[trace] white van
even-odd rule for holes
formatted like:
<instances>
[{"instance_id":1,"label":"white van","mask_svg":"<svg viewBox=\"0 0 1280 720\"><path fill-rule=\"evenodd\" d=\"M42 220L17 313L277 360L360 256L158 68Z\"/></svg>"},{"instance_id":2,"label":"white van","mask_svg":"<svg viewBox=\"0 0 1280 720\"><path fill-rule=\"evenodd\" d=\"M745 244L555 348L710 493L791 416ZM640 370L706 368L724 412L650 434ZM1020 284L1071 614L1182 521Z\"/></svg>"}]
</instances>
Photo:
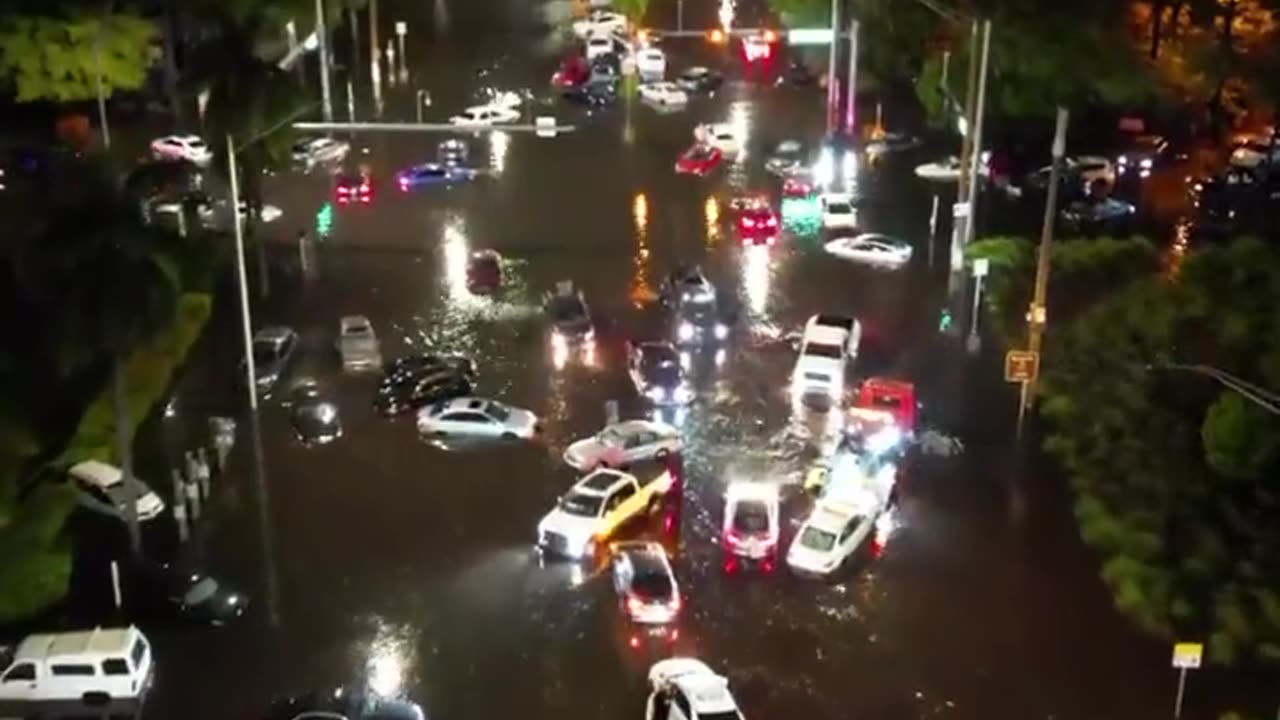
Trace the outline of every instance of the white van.
<instances>
[{"instance_id":1,"label":"white van","mask_svg":"<svg viewBox=\"0 0 1280 720\"><path fill-rule=\"evenodd\" d=\"M856 354L861 334L860 325L852 318L829 315L815 315L806 322L799 354L792 376L792 395L797 402L807 397L825 398L836 404L844 395L846 369L850 357Z\"/></svg>"},{"instance_id":2,"label":"white van","mask_svg":"<svg viewBox=\"0 0 1280 720\"><path fill-rule=\"evenodd\" d=\"M79 700L103 703L115 699L135 699L144 695L152 680L153 660L149 642L135 626L122 628L95 628L90 630L27 636L18 646L11 661L0 674L0 700L29 701Z\"/></svg>"},{"instance_id":3,"label":"white van","mask_svg":"<svg viewBox=\"0 0 1280 720\"><path fill-rule=\"evenodd\" d=\"M67 472L76 490L80 503L91 510L123 519L127 518L127 493L123 480L123 473L120 468L97 460L86 460L71 467ZM142 521L154 519L162 513L165 507L163 500L139 479L135 478L138 484L139 493L136 499L137 517Z\"/></svg>"}]
</instances>

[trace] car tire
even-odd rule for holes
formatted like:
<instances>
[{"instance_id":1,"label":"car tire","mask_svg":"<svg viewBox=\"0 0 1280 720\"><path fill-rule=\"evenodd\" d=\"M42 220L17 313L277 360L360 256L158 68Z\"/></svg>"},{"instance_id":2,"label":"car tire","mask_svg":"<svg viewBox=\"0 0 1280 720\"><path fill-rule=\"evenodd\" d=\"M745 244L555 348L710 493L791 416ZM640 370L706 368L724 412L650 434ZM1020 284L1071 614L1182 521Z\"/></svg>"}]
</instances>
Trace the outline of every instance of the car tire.
<instances>
[{"instance_id":1,"label":"car tire","mask_svg":"<svg viewBox=\"0 0 1280 720\"><path fill-rule=\"evenodd\" d=\"M89 706L97 706L109 704L112 698L108 692L98 690L86 692L82 694L82 703Z\"/></svg>"},{"instance_id":2,"label":"car tire","mask_svg":"<svg viewBox=\"0 0 1280 720\"><path fill-rule=\"evenodd\" d=\"M513 441L518 439L516 434L511 432L505 432L501 435L501 439L508 441Z\"/></svg>"}]
</instances>

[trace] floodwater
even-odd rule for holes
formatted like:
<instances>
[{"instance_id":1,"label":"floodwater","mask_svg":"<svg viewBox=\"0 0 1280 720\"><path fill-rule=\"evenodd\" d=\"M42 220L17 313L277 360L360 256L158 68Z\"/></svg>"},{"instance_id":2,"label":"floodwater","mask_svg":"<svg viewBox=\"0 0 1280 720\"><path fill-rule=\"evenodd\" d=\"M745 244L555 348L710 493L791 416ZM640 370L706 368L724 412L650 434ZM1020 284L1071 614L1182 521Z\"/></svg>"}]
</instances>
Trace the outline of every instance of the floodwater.
<instances>
[{"instance_id":1,"label":"floodwater","mask_svg":"<svg viewBox=\"0 0 1280 720\"><path fill-rule=\"evenodd\" d=\"M408 20L410 82L384 87L387 117L409 119L417 89L430 92L427 119L444 119L488 89L526 93L526 103L579 128L553 140L513 133L469 138L472 159L486 171L472 183L400 192L393 172L433 158L439 135L359 135L351 141L375 180L371 204L335 207L332 237L299 250L291 238L333 194L324 174L278 176L268 182L268 199L286 212L274 229L272 294L255 306L255 325L288 324L303 337L289 380L315 376L338 401L346 434L333 444L308 448L295 441L278 398L265 399L258 423L243 415L237 447L190 551L255 597L245 622L215 631L154 630L159 672L146 717L188 719L254 717L277 695L354 681L420 702L431 718L628 718L644 712L644 671L665 649L630 645L607 580L589 569L541 563L531 547L537 522L575 478L559 457L568 443L601 427L607 400L618 399L623 417L644 416L623 365L625 341L665 332L655 295L666 274L680 264L701 264L736 319L724 346L691 356L697 398L675 418L685 439L682 494L669 542L685 603L673 652L700 657L728 676L748 718L1152 718L1167 711L1173 685L1164 648L1139 638L1117 617L1070 525L1069 500L1052 479L1024 470L1019 493L1010 491L1011 397L998 382L969 382L964 357L935 337L939 303L944 294L947 240L930 241L931 190L911 174L923 151L860 168L863 227L907 239L916 249L910 266L894 273L858 267L824 255L812 205L790 202L784 210L785 231L773 247L741 247L728 201L741 193L778 192L762 165L767 150L788 137L814 144L823 132L822 90L773 86L771 68L745 67L734 52L672 39L668 73L696 63L724 67L729 82L714 97L693 99L687 110L660 113L637 100L591 113L562 103L544 89L564 40L535 21L545 10L520 2L437 2L410 7L383 2L384 21ZM794 486L829 436L830 418L792 406L786 386L795 353L787 340L817 311L856 314L866 329L857 375L890 374L917 382L930 424L966 435L966 454L953 458L912 457L903 471L901 500L884 543L828 582L802 581L786 573L725 576L718 541L725 483L738 478L783 485L785 544L807 507ZM442 448L418 439L412 418L385 420L370 407L376 378L341 374L333 344L339 316L354 313L371 318L387 357L422 349L468 354L479 365L478 393L534 410L544 418L545 437L534 443ZM178 390L174 434L240 407L238 318L231 307L220 313ZM566 278L583 290L598 324L595 362L556 361L540 311L541 295ZM746 152L707 179L676 175L671 167L697 122L730 121L746 138ZM507 258L506 287L490 298L467 292L468 254L488 247ZM686 24L708 23L718 9L690 2ZM369 110L366 82L359 82L358 115Z\"/></svg>"}]
</instances>

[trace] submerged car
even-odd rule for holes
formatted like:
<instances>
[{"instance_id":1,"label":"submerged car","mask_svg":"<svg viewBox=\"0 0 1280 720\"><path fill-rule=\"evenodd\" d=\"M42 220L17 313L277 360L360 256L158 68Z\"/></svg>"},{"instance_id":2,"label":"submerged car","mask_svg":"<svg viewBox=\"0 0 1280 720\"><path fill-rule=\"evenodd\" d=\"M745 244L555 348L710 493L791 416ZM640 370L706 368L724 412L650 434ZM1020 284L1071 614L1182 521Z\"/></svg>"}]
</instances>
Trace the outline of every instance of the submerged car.
<instances>
[{"instance_id":1,"label":"submerged car","mask_svg":"<svg viewBox=\"0 0 1280 720\"><path fill-rule=\"evenodd\" d=\"M292 329L281 326L262 328L253 336L252 349L255 382L258 392L264 395L268 395L287 370L292 361L298 345L298 336Z\"/></svg>"},{"instance_id":2,"label":"submerged car","mask_svg":"<svg viewBox=\"0 0 1280 720\"><path fill-rule=\"evenodd\" d=\"M475 251L469 256L466 273L468 290L475 294L491 293L496 291L501 287L503 280L503 267L502 256L496 251L489 249Z\"/></svg>"},{"instance_id":3,"label":"submerged car","mask_svg":"<svg viewBox=\"0 0 1280 720\"><path fill-rule=\"evenodd\" d=\"M732 482L726 491L722 538L723 550L728 557L724 568L730 571L743 563L759 563L762 569L771 570L776 559L779 536L779 497L776 485L757 482Z\"/></svg>"},{"instance_id":4,"label":"submerged car","mask_svg":"<svg viewBox=\"0 0 1280 720\"><path fill-rule=\"evenodd\" d=\"M472 383L465 375L448 368L431 369L397 374L384 379L376 392L374 406L379 413L388 416L405 414L427 405L472 394Z\"/></svg>"},{"instance_id":5,"label":"submerged car","mask_svg":"<svg viewBox=\"0 0 1280 720\"><path fill-rule=\"evenodd\" d=\"M720 149L713 146L700 143L695 143L679 156L675 164L675 171L679 174L689 174L697 176L705 176L720 166L723 161L723 153Z\"/></svg>"},{"instance_id":6,"label":"submerged car","mask_svg":"<svg viewBox=\"0 0 1280 720\"><path fill-rule=\"evenodd\" d=\"M332 690L311 692L286 698L273 703L267 716L269 720L425 720L425 714L417 703L404 699L390 698L363 688L341 687Z\"/></svg>"},{"instance_id":7,"label":"submerged car","mask_svg":"<svg viewBox=\"0 0 1280 720\"><path fill-rule=\"evenodd\" d=\"M528 439L536 436L540 426L538 417L530 411L493 400L471 397L460 397L423 408L418 412L417 427L420 434L438 436L458 436L511 439Z\"/></svg>"},{"instance_id":8,"label":"submerged car","mask_svg":"<svg viewBox=\"0 0 1280 720\"><path fill-rule=\"evenodd\" d=\"M349 315L341 318L339 322L338 336L336 344L344 370L350 371L373 370L382 366L382 359L379 341L368 318L360 315Z\"/></svg>"},{"instance_id":9,"label":"submerged car","mask_svg":"<svg viewBox=\"0 0 1280 720\"><path fill-rule=\"evenodd\" d=\"M601 467L620 467L647 460L664 460L672 454L680 452L682 445L677 429L672 426L646 420L626 420L606 427L594 436L579 440L569 445L564 454L565 464L582 471L589 471Z\"/></svg>"},{"instance_id":10,"label":"submerged car","mask_svg":"<svg viewBox=\"0 0 1280 720\"><path fill-rule=\"evenodd\" d=\"M589 308L581 291L576 289L571 281L561 281L554 292L547 294L544 304L545 312L550 325L550 340L557 366L563 363L571 351L581 353L582 359L589 364L594 363L595 339L595 331Z\"/></svg>"},{"instance_id":11,"label":"submerged car","mask_svg":"<svg viewBox=\"0 0 1280 720\"><path fill-rule=\"evenodd\" d=\"M315 380L307 379L295 385L290 392L289 399L291 423L298 438L304 445L317 445L326 444L340 438L343 432L337 405L329 399Z\"/></svg>"},{"instance_id":12,"label":"submerged car","mask_svg":"<svg viewBox=\"0 0 1280 720\"><path fill-rule=\"evenodd\" d=\"M660 543L646 541L629 541L612 544L612 580L621 608L630 622L642 626L648 635L661 635L674 639L668 632L679 616L682 604L678 584L665 550Z\"/></svg>"},{"instance_id":13,"label":"submerged car","mask_svg":"<svg viewBox=\"0 0 1280 720\"><path fill-rule=\"evenodd\" d=\"M250 604L247 596L223 582L203 572L179 570L162 565L144 565L135 569L130 579L131 590L134 598L133 608L145 613L189 623L213 626L222 626L243 616Z\"/></svg>"},{"instance_id":14,"label":"submerged car","mask_svg":"<svg viewBox=\"0 0 1280 720\"><path fill-rule=\"evenodd\" d=\"M444 185L469 181L475 178L477 174L476 170L453 163L422 163L402 170L397 175L397 184L401 191L405 192L421 186Z\"/></svg>"},{"instance_id":15,"label":"submerged car","mask_svg":"<svg viewBox=\"0 0 1280 720\"><path fill-rule=\"evenodd\" d=\"M692 399L692 393L685 379L678 351L671 343L647 341L631 344L628 351L628 371L638 394L656 405L684 404Z\"/></svg>"},{"instance_id":16,"label":"submerged car","mask_svg":"<svg viewBox=\"0 0 1280 720\"><path fill-rule=\"evenodd\" d=\"M433 371L448 370L474 381L476 374L474 363L469 357L458 355L427 353L416 353L397 358L384 366L384 373L387 378L399 378Z\"/></svg>"}]
</instances>

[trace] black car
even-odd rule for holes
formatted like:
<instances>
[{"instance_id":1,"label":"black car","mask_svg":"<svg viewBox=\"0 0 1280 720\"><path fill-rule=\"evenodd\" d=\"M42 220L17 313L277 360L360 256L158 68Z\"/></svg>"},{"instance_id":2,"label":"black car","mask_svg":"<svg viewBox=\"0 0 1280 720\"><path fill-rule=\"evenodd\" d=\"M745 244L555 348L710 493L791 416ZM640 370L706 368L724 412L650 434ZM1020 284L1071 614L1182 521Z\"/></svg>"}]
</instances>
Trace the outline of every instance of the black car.
<instances>
[{"instance_id":1,"label":"black car","mask_svg":"<svg viewBox=\"0 0 1280 720\"><path fill-rule=\"evenodd\" d=\"M298 438L304 445L313 445L326 444L342 436L342 427L336 404L330 400L316 381L308 379L300 382L291 389L288 400L291 423Z\"/></svg>"},{"instance_id":2,"label":"black car","mask_svg":"<svg viewBox=\"0 0 1280 720\"><path fill-rule=\"evenodd\" d=\"M600 82L598 83L589 83L575 87L566 89L563 93L564 98L572 102L589 107L604 107L612 105L616 100L616 85L611 82Z\"/></svg>"},{"instance_id":3,"label":"black car","mask_svg":"<svg viewBox=\"0 0 1280 720\"><path fill-rule=\"evenodd\" d=\"M357 688L341 687L328 691L315 691L283 699L273 704L268 715L268 720L425 720L425 714L417 703L404 699L387 698Z\"/></svg>"},{"instance_id":4,"label":"black car","mask_svg":"<svg viewBox=\"0 0 1280 720\"><path fill-rule=\"evenodd\" d=\"M721 86L724 80L722 74L704 67L696 66L688 69L677 78L677 85L688 92L695 93L708 93L713 92Z\"/></svg>"},{"instance_id":5,"label":"black car","mask_svg":"<svg viewBox=\"0 0 1280 720\"><path fill-rule=\"evenodd\" d=\"M472 383L465 375L449 369L404 373L384 379L377 391L374 402L375 409L384 416L400 415L430 404L470 394L472 390Z\"/></svg>"},{"instance_id":6,"label":"black car","mask_svg":"<svg viewBox=\"0 0 1280 720\"><path fill-rule=\"evenodd\" d=\"M211 626L221 626L241 617L250 604L249 597L209 575L198 571L179 569L163 565L148 565L135 568L130 584L125 588L126 597L133 593L133 609L166 619Z\"/></svg>"},{"instance_id":7,"label":"black car","mask_svg":"<svg viewBox=\"0 0 1280 720\"><path fill-rule=\"evenodd\" d=\"M678 351L669 342L637 342L630 346L628 362L629 373L638 393L643 397L657 405L681 404L689 400L689 390L686 385Z\"/></svg>"},{"instance_id":8,"label":"black car","mask_svg":"<svg viewBox=\"0 0 1280 720\"><path fill-rule=\"evenodd\" d=\"M459 355L438 354L430 353L417 353L398 358L386 364L384 368L385 375L389 378L399 376L417 374L444 369L452 371L474 381L476 374L474 364L470 358Z\"/></svg>"}]
</instances>

